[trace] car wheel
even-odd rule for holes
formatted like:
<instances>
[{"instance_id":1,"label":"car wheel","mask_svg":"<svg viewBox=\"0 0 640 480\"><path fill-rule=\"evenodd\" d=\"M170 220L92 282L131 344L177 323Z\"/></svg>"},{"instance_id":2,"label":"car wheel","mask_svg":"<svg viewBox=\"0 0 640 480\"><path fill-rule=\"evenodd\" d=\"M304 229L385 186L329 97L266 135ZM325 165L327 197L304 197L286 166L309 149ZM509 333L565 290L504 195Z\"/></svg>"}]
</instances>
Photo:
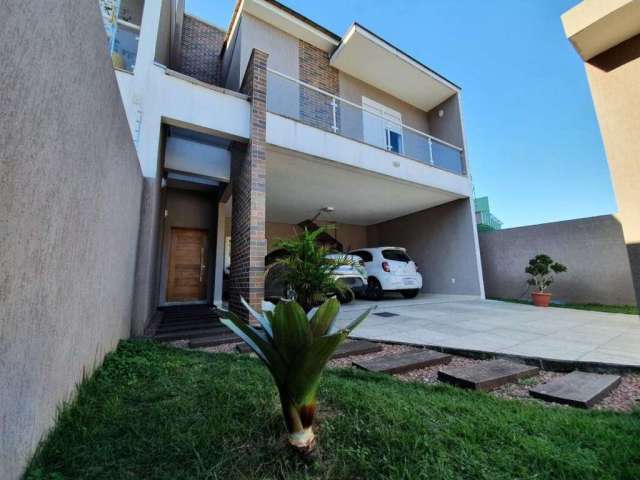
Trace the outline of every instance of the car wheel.
<instances>
[{"instance_id":1,"label":"car wheel","mask_svg":"<svg viewBox=\"0 0 640 480\"><path fill-rule=\"evenodd\" d=\"M413 289L409 290L405 290L401 291L403 297L407 299L411 299L416 297L418 294L419 290L417 289Z\"/></svg>"},{"instance_id":2,"label":"car wheel","mask_svg":"<svg viewBox=\"0 0 640 480\"><path fill-rule=\"evenodd\" d=\"M368 280L368 284L366 293L367 299L377 301L382 299L384 295L384 292L380 283L375 277L370 277Z\"/></svg>"}]
</instances>

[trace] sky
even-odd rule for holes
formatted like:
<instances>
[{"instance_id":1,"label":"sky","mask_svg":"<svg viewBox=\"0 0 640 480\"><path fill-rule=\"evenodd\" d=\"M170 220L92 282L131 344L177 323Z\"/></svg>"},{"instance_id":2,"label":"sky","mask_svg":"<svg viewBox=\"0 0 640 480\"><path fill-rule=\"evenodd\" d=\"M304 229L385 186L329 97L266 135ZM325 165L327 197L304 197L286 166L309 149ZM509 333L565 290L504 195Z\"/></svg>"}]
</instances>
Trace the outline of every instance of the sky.
<instances>
[{"instance_id":1,"label":"sky","mask_svg":"<svg viewBox=\"0 0 640 480\"><path fill-rule=\"evenodd\" d=\"M355 20L462 87L463 112L470 168L477 197L489 195L491 210L504 224L506 228L614 213L617 209L605 155L583 64L565 36L560 19L561 14L573 7L579 0L369 0L280 0L286 5L339 35L343 35ZM236 0L186 0L186 10L224 29L228 26Z\"/></svg>"}]
</instances>

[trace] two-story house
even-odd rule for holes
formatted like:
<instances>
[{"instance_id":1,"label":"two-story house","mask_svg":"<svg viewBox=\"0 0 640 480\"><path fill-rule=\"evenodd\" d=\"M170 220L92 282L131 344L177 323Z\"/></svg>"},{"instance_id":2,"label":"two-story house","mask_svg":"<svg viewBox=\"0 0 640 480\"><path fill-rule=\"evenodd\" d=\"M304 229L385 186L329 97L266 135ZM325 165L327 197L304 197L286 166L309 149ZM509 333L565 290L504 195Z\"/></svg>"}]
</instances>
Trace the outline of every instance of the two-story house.
<instances>
[{"instance_id":1,"label":"two-story house","mask_svg":"<svg viewBox=\"0 0 640 480\"><path fill-rule=\"evenodd\" d=\"M222 302L223 282L229 281L230 308L239 310L240 295L258 305L263 296L264 258L276 239L294 235L298 224L314 217L324 206L334 209L326 219L336 224L335 238L347 249L386 245L407 247L424 277L423 292L484 296L474 210L462 116L460 87L356 22L341 37L274 0L239 0L226 31L185 13L183 0L100 0L120 91L145 179L141 232L138 249L135 326L140 332L157 306L186 302Z\"/></svg>"}]
</instances>

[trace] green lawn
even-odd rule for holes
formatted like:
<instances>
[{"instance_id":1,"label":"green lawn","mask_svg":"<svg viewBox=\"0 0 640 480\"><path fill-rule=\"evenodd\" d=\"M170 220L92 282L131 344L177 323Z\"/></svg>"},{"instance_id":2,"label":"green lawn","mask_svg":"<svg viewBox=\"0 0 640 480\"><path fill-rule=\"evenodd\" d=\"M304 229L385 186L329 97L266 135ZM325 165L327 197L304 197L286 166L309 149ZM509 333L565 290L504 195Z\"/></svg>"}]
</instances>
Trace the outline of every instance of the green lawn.
<instances>
[{"instance_id":1,"label":"green lawn","mask_svg":"<svg viewBox=\"0 0 640 480\"><path fill-rule=\"evenodd\" d=\"M551 307L576 309L583 310L596 311L608 313L616 313L636 315L640 314L638 307L634 305L607 305L595 303L580 304L570 303L565 303L561 304L552 302ZM489 298L495 300L513 303L526 304L532 305L533 303L529 300L496 298Z\"/></svg>"},{"instance_id":2,"label":"green lawn","mask_svg":"<svg viewBox=\"0 0 640 480\"><path fill-rule=\"evenodd\" d=\"M304 466L283 445L284 431L275 389L267 372L257 360L235 354L211 354L178 350L148 342L124 342L97 373L81 386L76 401L62 412L60 420L32 462L26 479L253 479L257 478L396 479L640 479L640 412L624 414L546 407L527 402L499 400L490 396L447 387L405 383L389 377L348 370L336 370L325 375L321 389L318 433L321 455L314 465Z\"/></svg>"}]
</instances>

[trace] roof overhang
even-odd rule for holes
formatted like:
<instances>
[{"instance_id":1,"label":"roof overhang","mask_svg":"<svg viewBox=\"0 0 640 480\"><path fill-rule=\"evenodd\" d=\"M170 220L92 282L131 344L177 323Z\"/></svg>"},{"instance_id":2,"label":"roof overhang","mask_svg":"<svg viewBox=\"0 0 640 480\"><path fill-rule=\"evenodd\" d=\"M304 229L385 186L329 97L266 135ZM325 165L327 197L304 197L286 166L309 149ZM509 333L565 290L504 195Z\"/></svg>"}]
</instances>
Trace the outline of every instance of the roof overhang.
<instances>
[{"instance_id":1,"label":"roof overhang","mask_svg":"<svg viewBox=\"0 0 640 480\"><path fill-rule=\"evenodd\" d=\"M324 51L329 52L333 51L339 44L339 37L312 21L274 0L240 0L235 12L230 31L230 36L232 36L237 22L243 13L247 13L316 47Z\"/></svg>"},{"instance_id":2,"label":"roof overhang","mask_svg":"<svg viewBox=\"0 0 640 480\"><path fill-rule=\"evenodd\" d=\"M574 46L582 59L586 61L607 50L635 36L640 34L640 0L584 0L561 16L566 35Z\"/></svg>"},{"instance_id":3,"label":"roof overhang","mask_svg":"<svg viewBox=\"0 0 640 480\"><path fill-rule=\"evenodd\" d=\"M458 92L460 88L360 25L356 23L351 26L339 46L332 55L330 61L332 66L388 93L420 109L428 111Z\"/></svg>"}]
</instances>

